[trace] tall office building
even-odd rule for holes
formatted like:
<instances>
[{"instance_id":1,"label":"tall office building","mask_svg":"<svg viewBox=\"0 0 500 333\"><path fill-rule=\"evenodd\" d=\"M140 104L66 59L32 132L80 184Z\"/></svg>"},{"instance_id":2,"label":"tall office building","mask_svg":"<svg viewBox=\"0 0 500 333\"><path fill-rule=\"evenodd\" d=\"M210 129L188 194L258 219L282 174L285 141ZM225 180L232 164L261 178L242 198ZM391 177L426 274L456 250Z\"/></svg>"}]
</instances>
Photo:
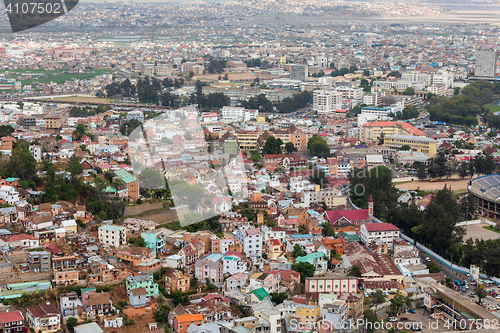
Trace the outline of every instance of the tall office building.
<instances>
[{"instance_id":1,"label":"tall office building","mask_svg":"<svg viewBox=\"0 0 500 333\"><path fill-rule=\"evenodd\" d=\"M475 55L476 59L475 64L475 76L478 77L492 78L496 78L496 69L497 61L498 57L497 50L492 48L481 48L476 51Z\"/></svg>"},{"instance_id":2,"label":"tall office building","mask_svg":"<svg viewBox=\"0 0 500 333\"><path fill-rule=\"evenodd\" d=\"M337 109L342 109L342 94L334 90L315 90L313 93L313 110L317 112L320 115L327 115L333 113L335 113Z\"/></svg>"},{"instance_id":3,"label":"tall office building","mask_svg":"<svg viewBox=\"0 0 500 333\"><path fill-rule=\"evenodd\" d=\"M291 65L290 66L290 79L295 80L305 81L308 75L308 69L307 65L293 64Z\"/></svg>"}]
</instances>

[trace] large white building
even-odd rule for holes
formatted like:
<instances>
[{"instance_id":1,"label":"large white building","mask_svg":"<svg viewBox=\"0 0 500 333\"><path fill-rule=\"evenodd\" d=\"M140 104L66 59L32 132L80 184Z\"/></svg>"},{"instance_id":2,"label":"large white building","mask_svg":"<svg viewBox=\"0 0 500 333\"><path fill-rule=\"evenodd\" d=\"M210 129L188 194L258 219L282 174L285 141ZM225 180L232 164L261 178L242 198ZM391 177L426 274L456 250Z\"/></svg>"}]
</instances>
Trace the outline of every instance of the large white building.
<instances>
[{"instance_id":1,"label":"large white building","mask_svg":"<svg viewBox=\"0 0 500 333\"><path fill-rule=\"evenodd\" d=\"M250 109L246 109L243 107L228 106L224 106L221 111L222 115L222 119L227 120L239 120L248 121L252 119L256 119L258 116L258 110Z\"/></svg>"},{"instance_id":2,"label":"large white building","mask_svg":"<svg viewBox=\"0 0 500 333\"><path fill-rule=\"evenodd\" d=\"M0 187L0 199L5 200L3 201L11 205L15 205L15 204L19 203L19 194L15 189L15 188L11 186L4 185Z\"/></svg>"},{"instance_id":3,"label":"large white building","mask_svg":"<svg viewBox=\"0 0 500 333\"><path fill-rule=\"evenodd\" d=\"M233 255L229 256L225 256L222 258L223 270L223 274L224 274L228 273L232 275L237 273L241 273L246 271L247 266L246 262L237 256Z\"/></svg>"},{"instance_id":4,"label":"large white building","mask_svg":"<svg viewBox=\"0 0 500 333\"><path fill-rule=\"evenodd\" d=\"M123 226L111 225L102 225L98 230L98 238L100 243L106 244L111 246L115 246L117 248L127 243L127 228Z\"/></svg>"},{"instance_id":5,"label":"large white building","mask_svg":"<svg viewBox=\"0 0 500 333\"><path fill-rule=\"evenodd\" d=\"M442 85L447 89L451 88L454 80L454 73L442 70L441 69L438 73L433 75L432 85L437 86Z\"/></svg>"},{"instance_id":6,"label":"large white building","mask_svg":"<svg viewBox=\"0 0 500 333\"><path fill-rule=\"evenodd\" d=\"M476 57L475 64L475 77L496 78L496 68L498 57L497 50L492 48L481 48L476 51L475 56Z\"/></svg>"},{"instance_id":7,"label":"large white building","mask_svg":"<svg viewBox=\"0 0 500 333\"><path fill-rule=\"evenodd\" d=\"M363 98L364 92L363 88L357 88L345 86L340 86L342 87L338 87L334 88L334 90L342 94L342 98L352 100L352 99L357 100L362 100Z\"/></svg>"},{"instance_id":8,"label":"large white building","mask_svg":"<svg viewBox=\"0 0 500 333\"><path fill-rule=\"evenodd\" d=\"M252 229L241 230L237 230L232 233L239 242L242 246L242 251L249 257L261 257L262 253L262 237L259 228L250 228Z\"/></svg>"},{"instance_id":9,"label":"large white building","mask_svg":"<svg viewBox=\"0 0 500 333\"><path fill-rule=\"evenodd\" d=\"M144 123L144 115L142 111L138 110L134 111L131 111L127 113L127 121L129 121L133 119L137 120L142 123Z\"/></svg>"},{"instance_id":10,"label":"large white building","mask_svg":"<svg viewBox=\"0 0 500 333\"><path fill-rule=\"evenodd\" d=\"M394 238L400 236L400 232L398 228L393 225L389 223L370 223L361 225L360 230L360 239L367 247L376 237L386 243L389 250L392 250L394 246Z\"/></svg>"},{"instance_id":11,"label":"large white building","mask_svg":"<svg viewBox=\"0 0 500 333\"><path fill-rule=\"evenodd\" d=\"M337 110L342 108L342 93L338 92L334 90L317 90L313 92L313 110L322 115L327 115L333 113Z\"/></svg>"}]
</instances>

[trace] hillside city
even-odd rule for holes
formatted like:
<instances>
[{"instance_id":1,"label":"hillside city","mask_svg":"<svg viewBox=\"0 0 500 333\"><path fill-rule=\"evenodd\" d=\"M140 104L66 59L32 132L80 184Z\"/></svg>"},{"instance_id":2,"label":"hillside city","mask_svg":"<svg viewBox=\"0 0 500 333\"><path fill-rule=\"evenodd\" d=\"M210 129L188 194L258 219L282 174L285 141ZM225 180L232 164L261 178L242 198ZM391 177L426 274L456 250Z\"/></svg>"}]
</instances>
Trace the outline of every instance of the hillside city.
<instances>
[{"instance_id":1,"label":"hillside city","mask_svg":"<svg viewBox=\"0 0 500 333\"><path fill-rule=\"evenodd\" d=\"M499 25L487 20L497 14L497 1L459 1L453 4L272 0L260 1L241 0L174 3L84 2L57 19L21 33L10 33L7 16L0 20L0 333L240 333L421 332L494 331L500 318L500 108Z\"/></svg>"}]
</instances>

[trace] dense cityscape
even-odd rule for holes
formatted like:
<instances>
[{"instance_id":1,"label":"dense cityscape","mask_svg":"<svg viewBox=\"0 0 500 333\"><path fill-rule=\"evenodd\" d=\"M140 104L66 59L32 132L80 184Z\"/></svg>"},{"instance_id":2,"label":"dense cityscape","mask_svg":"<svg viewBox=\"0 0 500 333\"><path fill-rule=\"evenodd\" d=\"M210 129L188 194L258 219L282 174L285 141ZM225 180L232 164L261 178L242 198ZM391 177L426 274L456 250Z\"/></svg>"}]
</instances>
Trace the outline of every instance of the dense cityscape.
<instances>
[{"instance_id":1,"label":"dense cityscape","mask_svg":"<svg viewBox=\"0 0 500 333\"><path fill-rule=\"evenodd\" d=\"M245 0L232 1L72 3L64 15L33 28L16 30L11 15L0 16L0 333L240 333L421 332L494 331L500 318L500 206L500 129L499 6L496 1L390 2Z\"/></svg>"}]
</instances>

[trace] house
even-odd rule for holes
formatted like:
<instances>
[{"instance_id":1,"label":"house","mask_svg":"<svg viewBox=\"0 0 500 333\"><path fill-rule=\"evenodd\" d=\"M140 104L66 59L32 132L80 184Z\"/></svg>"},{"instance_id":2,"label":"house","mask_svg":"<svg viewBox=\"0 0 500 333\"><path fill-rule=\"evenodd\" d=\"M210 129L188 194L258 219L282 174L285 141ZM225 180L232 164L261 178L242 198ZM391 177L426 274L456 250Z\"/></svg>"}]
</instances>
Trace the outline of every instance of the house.
<instances>
[{"instance_id":1,"label":"house","mask_svg":"<svg viewBox=\"0 0 500 333\"><path fill-rule=\"evenodd\" d=\"M225 287L225 291L228 292L240 291L242 286L245 285L247 279L247 275L240 272L233 275L226 279Z\"/></svg>"},{"instance_id":2,"label":"house","mask_svg":"<svg viewBox=\"0 0 500 333\"><path fill-rule=\"evenodd\" d=\"M265 327L261 330L270 333L282 333L283 319L281 315L281 311L275 308L270 299L271 298L267 298L256 304L252 305L251 309L253 317L264 319Z\"/></svg>"},{"instance_id":3,"label":"house","mask_svg":"<svg viewBox=\"0 0 500 333\"><path fill-rule=\"evenodd\" d=\"M356 277L347 276L342 273L330 273L323 276L307 277L305 279L305 293L333 293L338 294L343 293L358 292L358 278Z\"/></svg>"},{"instance_id":4,"label":"house","mask_svg":"<svg viewBox=\"0 0 500 333\"><path fill-rule=\"evenodd\" d=\"M249 279L249 286L247 286L247 290L254 290L262 288L269 294L274 293L279 291L281 277L279 271L273 271L275 272L254 273Z\"/></svg>"},{"instance_id":5,"label":"house","mask_svg":"<svg viewBox=\"0 0 500 333\"><path fill-rule=\"evenodd\" d=\"M56 308L49 304L41 304L33 306L26 308L26 320L28 325L33 328L35 332L40 333L54 333L58 331L62 330L61 321L61 314Z\"/></svg>"},{"instance_id":6,"label":"house","mask_svg":"<svg viewBox=\"0 0 500 333\"><path fill-rule=\"evenodd\" d=\"M100 293L94 293L89 295L89 305L86 309L87 315L90 318L94 318L97 316L105 316L109 314L114 308L110 300L108 292L104 292Z\"/></svg>"},{"instance_id":7,"label":"house","mask_svg":"<svg viewBox=\"0 0 500 333\"><path fill-rule=\"evenodd\" d=\"M262 253L262 236L259 228L250 228L252 229L239 230L239 229L232 233L242 246L242 251L249 257L261 257Z\"/></svg>"},{"instance_id":8,"label":"house","mask_svg":"<svg viewBox=\"0 0 500 333\"><path fill-rule=\"evenodd\" d=\"M73 291L60 295L60 305L61 313L63 320L67 320L70 317L79 318L78 308L79 306L79 301L77 293Z\"/></svg>"},{"instance_id":9,"label":"house","mask_svg":"<svg viewBox=\"0 0 500 333\"><path fill-rule=\"evenodd\" d=\"M180 290L181 292L185 292L189 290L190 286L190 280L191 276L187 274L172 268L168 268L165 273L164 281L165 288L169 294L175 291Z\"/></svg>"},{"instance_id":10,"label":"house","mask_svg":"<svg viewBox=\"0 0 500 333\"><path fill-rule=\"evenodd\" d=\"M271 297L267 291L262 287L251 291L248 293L250 296L250 302L260 302L267 299L270 299Z\"/></svg>"},{"instance_id":11,"label":"house","mask_svg":"<svg viewBox=\"0 0 500 333\"><path fill-rule=\"evenodd\" d=\"M5 333L10 333L19 332L23 330L24 326L24 319L23 314L19 311L11 311L5 312L0 313L0 332Z\"/></svg>"},{"instance_id":12,"label":"house","mask_svg":"<svg viewBox=\"0 0 500 333\"><path fill-rule=\"evenodd\" d=\"M262 240L265 242L271 238L278 239L282 242L285 240L286 233L286 229L281 227L272 227L264 226L261 228Z\"/></svg>"},{"instance_id":13,"label":"house","mask_svg":"<svg viewBox=\"0 0 500 333\"><path fill-rule=\"evenodd\" d=\"M280 240L271 238L271 239L267 240L266 243L265 249L265 253L268 259L272 259L280 257L283 253L283 249L282 251L283 246Z\"/></svg>"},{"instance_id":14,"label":"house","mask_svg":"<svg viewBox=\"0 0 500 333\"><path fill-rule=\"evenodd\" d=\"M79 271L75 270L73 271L65 271L55 272L54 275L55 280L55 284L60 285L66 285L78 283L79 277Z\"/></svg>"},{"instance_id":15,"label":"house","mask_svg":"<svg viewBox=\"0 0 500 333\"><path fill-rule=\"evenodd\" d=\"M98 230L98 238L100 243L106 244L117 248L127 243L127 229L125 226L109 225L102 225Z\"/></svg>"},{"instance_id":16,"label":"house","mask_svg":"<svg viewBox=\"0 0 500 333\"><path fill-rule=\"evenodd\" d=\"M173 329L175 333L186 333L187 329L192 324L198 325L196 326L202 325L203 321L203 315L198 313L196 314L191 314L185 313L187 314L180 315L175 317L173 323Z\"/></svg>"},{"instance_id":17,"label":"house","mask_svg":"<svg viewBox=\"0 0 500 333\"><path fill-rule=\"evenodd\" d=\"M281 278L280 283L286 287L290 288L288 289L293 289L294 287L300 283L300 273L297 272L292 270L282 270L278 271L269 271L269 273L274 274L279 272Z\"/></svg>"},{"instance_id":18,"label":"house","mask_svg":"<svg viewBox=\"0 0 500 333\"><path fill-rule=\"evenodd\" d=\"M145 306L147 302L147 292L145 288L137 288L131 290L129 296L129 301L131 306L134 307Z\"/></svg>"},{"instance_id":19,"label":"house","mask_svg":"<svg viewBox=\"0 0 500 333\"><path fill-rule=\"evenodd\" d=\"M222 258L223 268L223 274L231 274L231 275L235 274L239 272L245 272L247 268L247 262L243 260L239 257L236 255L227 255Z\"/></svg>"},{"instance_id":20,"label":"house","mask_svg":"<svg viewBox=\"0 0 500 333\"><path fill-rule=\"evenodd\" d=\"M220 286L223 281L223 265L220 261L220 258L214 260L209 256L205 257L205 258L197 260L195 264L195 277L200 281L204 281L208 279L212 282Z\"/></svg>"},{"instance_id":21,"label":"house","mask_svg":"<svg viewBox=\"0 0 500 333\"><path fill-rule=\"evenodd\" d=\"M360 226L360 240L367 246L371 243L377 238L386 243L389 250L393 250L394 246L394 238L399 236L400 232L398 228L393 225L389 223L370 223Z\"/></svg>"},{"instance_id":22,"label":"house","mask_svg":"<svg viewBox=\"0 0 500 333\"><path fill-rule=\"evenodd\" d=\"M96 288L91 287L93 288L83 288L81 291L81 299L83 307L85 308L90 305L90 295L96 293Z\"/></svg>"},{"instance_id":23,"label":"house","mask_svg":"<svg viewBox=\"0 0 500 333\"><path fill-rule=\"evenodd\" d=\"M126 278L126 289L129 296L132 289L143 288L147 289L147 297L157 297L159 294L158 284L153 281L153 275L149 275L131 276Z\"/></svg>"},{"instance_id":24,"label":"house","mask_svg":"<svg viewBox=\"0 0 500 333\"><path fill-rule=\"evenodd\" d=\"M78 231L77 228L77 224L75 220L71 219L73 220L69 220L63 221L61 223L61 227L65 229L66 233L66 234L71 233L75 233L75 235Z\"/></svg>"},{"instance_id":25,"label":"house","mask_svg":"<svg viewBox=\"0 0 500 333\"><path fill-rule=\"evenodd\" d=\"M220 197L215 197L214 200L214 210L219 213L230 212L232 207L231 202L231 198L222 196Z\"/></svg>"},{"instance_id":26,"label":"house","mask_svg":"<svg viewBox=\"0 0 500 333\"><path fill-rule=\"evenodd\" d=\"M144 240L146 244L145 246L150 248L154 252L158 252L162 253L165 252L166 238L162 231L160 230L151 230L149 231L145 231L141 232L141 236Z\"/></svg>"},{"instance_id":27,"label":"house","mask_svg":"<svg viewBox=\"0 0 500 333\"><path fill-rule=\"evenodd\" d=\"M326 273L328 267L328 263L324 254L325 253L319 252L314 252L312 253L311 253L301 257L297 257L295 261L297 263L306 262L311 264L315 266L316 267L315 274L316 275L322 274Z\"/></svg>"}]
</instances>

